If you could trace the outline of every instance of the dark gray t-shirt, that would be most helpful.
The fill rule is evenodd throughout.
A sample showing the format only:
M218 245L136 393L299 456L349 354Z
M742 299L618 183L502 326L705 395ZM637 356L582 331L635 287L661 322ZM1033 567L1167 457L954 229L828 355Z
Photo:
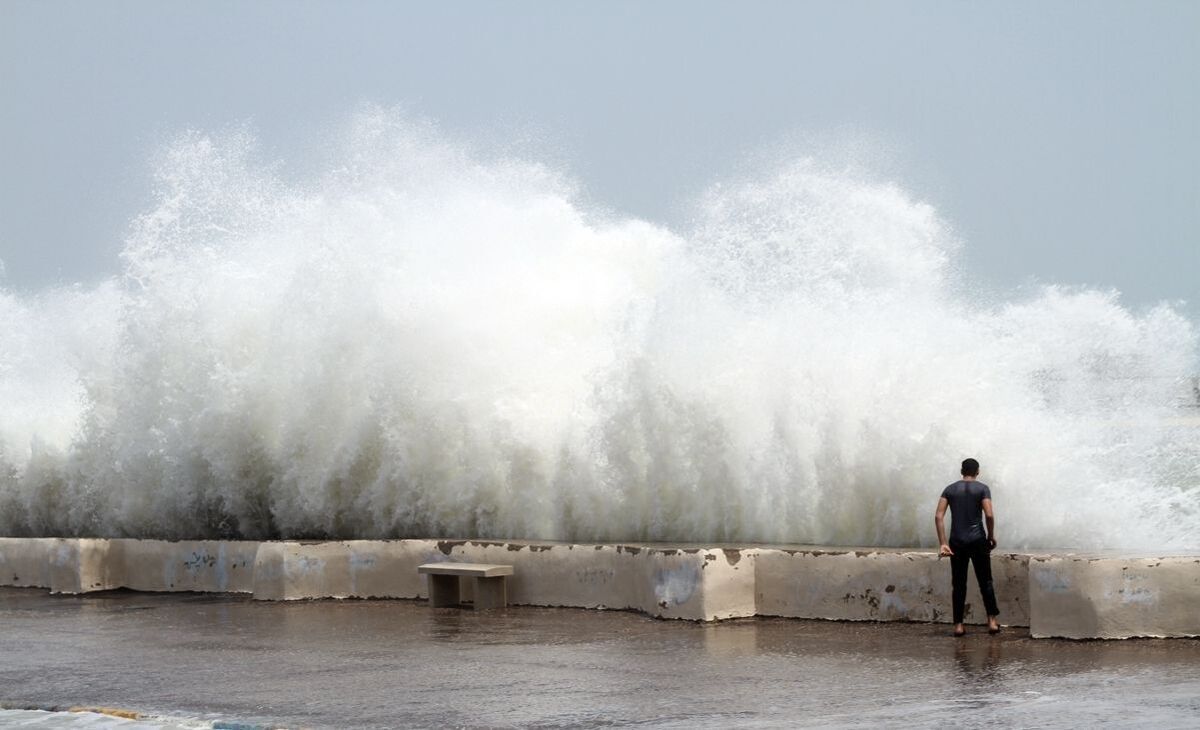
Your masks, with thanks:
M982 482L961 480L946 487L940 497L947 499L952 517L951 524L950 543L965 544L987 538L983 523L982 499L991 499L990 488Z

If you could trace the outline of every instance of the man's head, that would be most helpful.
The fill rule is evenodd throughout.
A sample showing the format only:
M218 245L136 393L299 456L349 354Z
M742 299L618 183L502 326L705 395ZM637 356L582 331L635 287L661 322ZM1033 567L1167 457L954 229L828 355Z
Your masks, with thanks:
M977 477L979 472L979 462L973 458L967 458L962 462L961 471L962 476Z

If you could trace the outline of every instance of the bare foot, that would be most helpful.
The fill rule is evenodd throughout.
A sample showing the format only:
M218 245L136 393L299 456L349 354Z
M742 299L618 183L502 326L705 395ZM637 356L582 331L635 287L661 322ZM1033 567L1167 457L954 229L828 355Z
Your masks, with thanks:
M953 636L957 637L961 637L965 635L965 627L963 623L955 624L953 631Z
M994 617L990 616L988 620L988 628L989 634L996 634L1000 633L1001 629L997 619Z

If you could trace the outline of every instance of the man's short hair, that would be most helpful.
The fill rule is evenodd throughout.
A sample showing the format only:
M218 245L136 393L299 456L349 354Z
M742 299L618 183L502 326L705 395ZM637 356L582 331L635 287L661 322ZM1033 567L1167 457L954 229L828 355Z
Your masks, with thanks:
M977 476L979 472L979 462L973 458L968 458L963 461L961 467L961 474L964 476Z

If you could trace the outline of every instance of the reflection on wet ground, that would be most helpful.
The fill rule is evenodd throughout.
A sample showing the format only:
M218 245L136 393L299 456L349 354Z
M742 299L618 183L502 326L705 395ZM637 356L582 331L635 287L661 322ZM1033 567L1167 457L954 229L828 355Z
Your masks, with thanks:
M113 593L66 598L31 589L0 589L0 701L44 705L111 705L174 716L217 717L255 723L325 727L597 727L630 724L654 727L761 727L905 725L1080 727L1106 724L1193 728L1200 723L1200 641L1071 642L1034 640L1018 629L990 638L982 629L956 641L946 625L858 624L759 618L706 625L658 620L631 613L518 607L499 614L429 608L425 603L400 601L327 601L267 603L232 596Z

